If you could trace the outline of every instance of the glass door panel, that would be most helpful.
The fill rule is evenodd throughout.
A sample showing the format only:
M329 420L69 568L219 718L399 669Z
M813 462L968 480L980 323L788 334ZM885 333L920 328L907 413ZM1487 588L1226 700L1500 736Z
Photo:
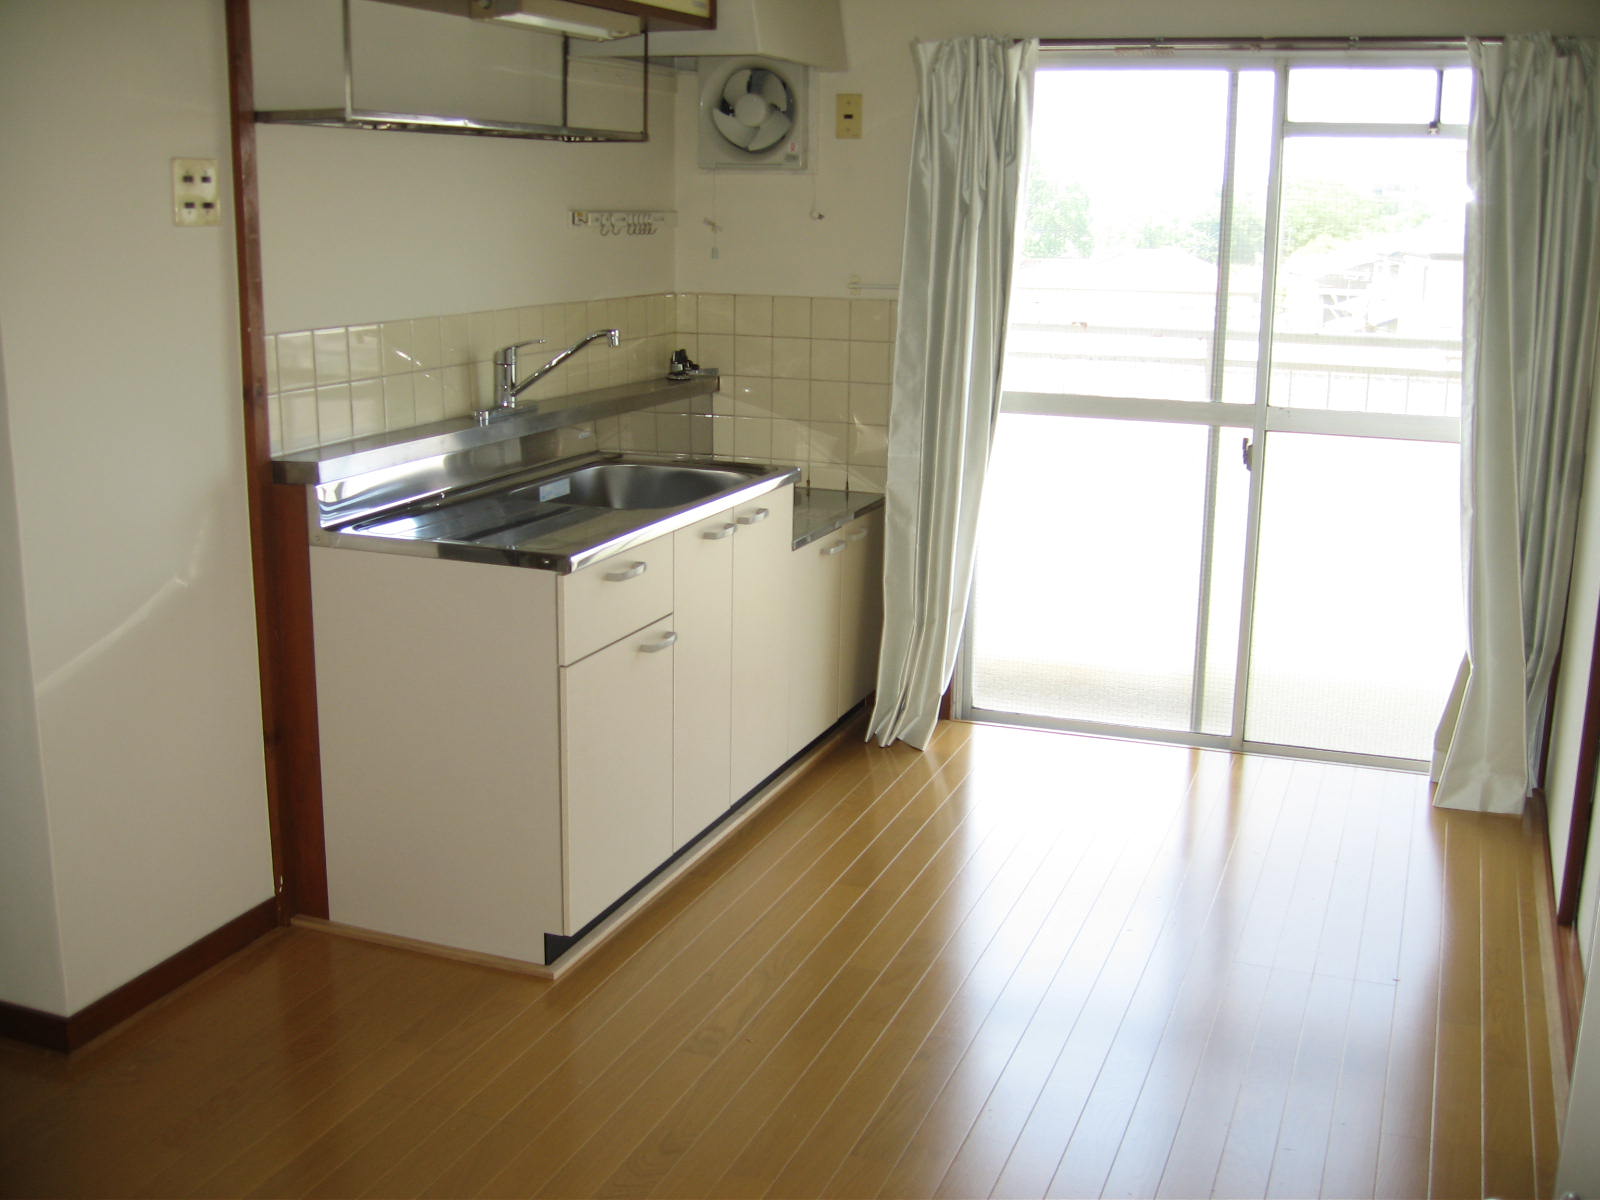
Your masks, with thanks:
M1244 736L1246 740L1379 756L1425 759L1462 653L1464 634L1459 563L1459 450L1454 444L1279 433L1268 435L1260 539Z
M969 630L972 705L998 713L1029 713L1060 720L1095 720L1163 730L1190 729L1203 558L1195 515L1205 510L1209 430L1200 426L1005 413L1000 420L986 487L979 537L979 562Z
M1282 407L1421 416L1459 416L1465 200L1465 145L1463 141L1305 136L1286 140L1270 403Z
M1050 130L1050 153L1032 156L1021 247L1012 293L1005 386L1008 390L1195 401L1210 400L1210 359L1216 312L1219 207L1228 123L1229 72L1212 69L1151 73L1110 70L1046 71L1036 77L1034 128Z

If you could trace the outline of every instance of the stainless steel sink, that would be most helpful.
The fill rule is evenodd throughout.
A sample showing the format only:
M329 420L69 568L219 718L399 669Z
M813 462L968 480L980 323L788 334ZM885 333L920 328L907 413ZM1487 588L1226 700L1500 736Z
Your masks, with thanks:
M650 459L613 455L588 457L545 466L550 473L525 472L488 479L464 488L416 492L412 501L389 505L337 525L322 525L319 544L385 549L408 543L404 553L431 553L437 557L571 572L585 564L685 526L721 506L766 493L794 479L799 473L790 467L708 461Z
M635 463L608 463L588 466L546 482L539 488L541 499L549 502L627 510L672 508L707 498L748 485L752 479L748 473L719 468Z

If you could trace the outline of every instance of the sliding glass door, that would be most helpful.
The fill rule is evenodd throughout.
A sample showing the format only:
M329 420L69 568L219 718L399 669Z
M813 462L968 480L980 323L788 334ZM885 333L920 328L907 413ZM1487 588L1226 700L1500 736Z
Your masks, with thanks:
M987 487L971 619L958 690L963 715L1072 728L1137 732L1200 744L1278 746L1403 765L1423 759L1462 649L1456 496L1467 82L1464 66L1279 62L1267 65L1064 67L1039 72L1022 258L1016 272L1001 418Z

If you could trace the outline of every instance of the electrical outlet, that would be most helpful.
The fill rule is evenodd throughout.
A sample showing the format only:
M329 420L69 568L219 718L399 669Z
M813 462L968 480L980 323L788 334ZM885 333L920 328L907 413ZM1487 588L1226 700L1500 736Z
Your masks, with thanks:
M221 219L217 160L208 158L173 158L172 163L174 225L181 226L219 225Z
M861 139L862 113L862 95L858 93L838 93L836 97L836 137L843 139Z

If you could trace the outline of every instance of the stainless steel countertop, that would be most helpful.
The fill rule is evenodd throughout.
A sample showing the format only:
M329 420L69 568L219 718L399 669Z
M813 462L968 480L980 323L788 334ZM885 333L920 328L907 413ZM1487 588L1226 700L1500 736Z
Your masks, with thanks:
M883 506L885 497L876 493L797 486L794 495L794 549L799 549L829 534L868 512Z

